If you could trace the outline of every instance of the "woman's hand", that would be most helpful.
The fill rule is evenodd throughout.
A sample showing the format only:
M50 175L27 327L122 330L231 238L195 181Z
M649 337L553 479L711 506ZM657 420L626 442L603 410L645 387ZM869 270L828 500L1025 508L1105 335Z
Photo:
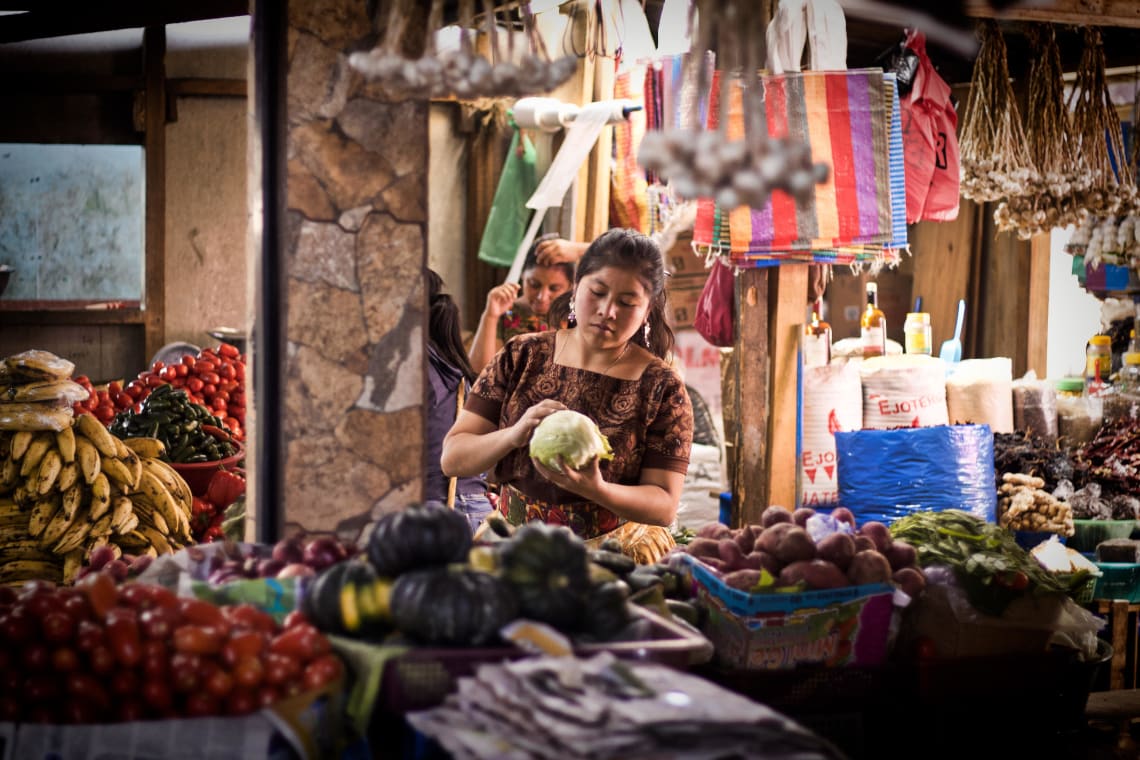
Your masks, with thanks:
M501 284L491 289L487 295L484 316L496 320L513 306L518 296L520 287L518 283L511 282Z
M528 446L534 430L543 419L557 411L567 409L565 405L553 399L546 399L530 407L508 430L511 431L510 440L516 448Z
M553 484L564 490L569 491L590 500L594 500L602 488L603 480L600 470L599 458L595 457L584 467L579 470L575 470L564 462L560 456L558 460L561 470L554 470L546 467L532 456L531 461L538 472Z
M583 243L576 243L560 238L552 238L541 241L535 248L535 258L539 265L546 266L551 266L561 263L576 263L588 246Z

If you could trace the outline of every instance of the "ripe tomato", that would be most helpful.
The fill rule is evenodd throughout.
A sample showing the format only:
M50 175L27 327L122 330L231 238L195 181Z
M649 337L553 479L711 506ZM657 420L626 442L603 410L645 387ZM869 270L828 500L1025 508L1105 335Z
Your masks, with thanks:
M169 686L161 680L156 678L148 678L143 683L141 689L141 698L150 706L151 714L164 715L171 709L173 701L171 690Z
M35 674L25 678L21 692L22 696L33 702L46 702L56 699L59 695L61 690L60 681L57 677L51 675Z
M139 698L127 695L123 695L117 700L114 713L115 719L119 722L131 722L143 720L147 716L148 708Z
M229 695L225 704L225 710L226 714L237 716L249 714L257 710L259 705L257 692L252 689L243 688L233 690Z
M233 668L233 673L235 681L239 686L247 688L255 688L261 684L264 674L264 667L261 660L255 656L246 656L238 659Z
M175 692L184 693L190 693L197 689L200 682L200 672L202 664L201 656L179 652L173 655L170 660L170 686Z
M220 356L232 359L238 358L240 355L239 349L235 346L228 343L222 342L217 347L216 351Z
M281 694L278 689L271 685L265 684L260 687L257 691L257 701L260 707L268 707L278 702L281 698Z
M314 626L307 623L303 623L288 629L276 636L270 644L270 651L295 657L302 661L308 661L331 650L331 645L326 637Z
M197 361L196 357L189 354L184 354L180 362L186 367L191 368L195 366Z
M233 689L235 679L230 673L223 669L219 668L211 673L204 681L204 686L205 690L215 697L224 698L230 694Z
M166 642L162 640L148 639L142 643L142 672L148 679L165 679L167 675L170 656Z
M62 709L62 718L64 723L77 725L97 723L100 711L96 705L89 701L80 698L72 697L65 702Z
M195 691L187 696L185 702L185 715L192 717L201 717L215 715L219 713L219 703L216 697L204 691Z
M89 652L94 646L106 643L105 630L103 626L90 620L83 620L78 623L75 639L76 646L80 651Z
M141 645L141 635L138 622L138 616L135 610L121 607L117 607L108 611L106 618L106 629L108 642L117 662L126 667L133 667L141 661L142 654Z
M19 644L31 640L37 633L35 621L23 608L14 607L0 619L0 636L7 644Z
M296 609L288 613L283 620L282 625L282 629L288 629L303 623L311 624L309 620L305 617L304 613Z
M55 643L62 643L72 641L76 631L76 622L66 611L60 610L47 613L41 620L41 631L43 638L47 641Z
M103 705L108 703L109 697L107 690L99 680L89 673L75 672L68 675L64 682L67 693L75 697L89 701L97 705Z
M221 629L215 627L200 625L182 625L173 630L173 647L180 652L207 655L215 654L221 651L224 639Z
M188 624L196 625L213 626L224 629L226 628L226 621L221 608L207 601L186 597L179 597L179 608L183 621Z
M234 628L238 628L269 633L275 633L278 627L276 621L272 616L249 603L243 603L234 605L228 605L222 608L223 614Z
M231 633L230 637L222 647L222 660L228 666L233 667L241 657L249 656L256 657L260 655L265 647L265 639L264 634L253 630L236 630Z
M35 671L40 672L49 670L51 666L51 650L47 645L40 641L36 641L28 644L24 647L22 660L24 669L31 671Z
M91 672L100 675L105 675L111 673L116 667L116 659L109 645L100 643L87 652L88 667Z
M111 676L109 683L109 687L112 693L121 696L127 696L135 694L139 689L140 685L138 675L134 669L119 668Z
M81 621L89 619L92 615L92 611L90 603L86 596L79 590L72 588L64 589L59 592L62 596L61 605L62 610L67 613L76 621Z
M79 655L75 648L68 646L63 646L55 649L51 654L51 661L52 669L58 673L69 673L75 670L79 667L80 663Z
M306 665L302 681L305 690L314 690L322 688L340 678L344 673L344 667L339 657L331 653L318 656Z
M170 636L180 621L177 611L165 608L156 607L144 610L139 616L139 622L142 633L147 639L164 640Z
M300 661L292 656L271 652L264 657L264 679L265 683L276 686L282 685L301 674L302 670Z
M87 595L93 614L101 620L111 608L115 607L118 602L119 592L113 579L107 573L97 572L86 575L75 585Z

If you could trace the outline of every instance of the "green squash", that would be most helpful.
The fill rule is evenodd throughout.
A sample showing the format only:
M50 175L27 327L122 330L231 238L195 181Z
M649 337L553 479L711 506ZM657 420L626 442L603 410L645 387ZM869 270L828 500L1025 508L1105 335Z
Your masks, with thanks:
M441 505L412 505L398 512L386 514L377 521L369 538L367 549L367 557L379 575L393 578L406 571L464 561L472 544L471 530L467 519L462 513Z
M601 585L594 589L587 598L584 624L587 631L599 641L605 642L615 638L632 621L632 614L627 603L631 589L625 582L618 580Z
M585 608L585 600L591 587L586 547L582 540L566 528L535 522L521 526L510 540L501 544L499 559L502 577L515 590L523 616L569 631L581 623Z
M394 623L401 632L413 639L427 644L479 646L497 640L501 628L518 617L518 605L510 587L494 575L465 568L438 567L406 572L397 578L392 588L391 609Z
M388 599L391 592L392 581L378 576L370 564L359 559L349 559L328 567L312 579L302 597L301 610L310 621L322 631L360 638L379 638L389 629L390 615Z

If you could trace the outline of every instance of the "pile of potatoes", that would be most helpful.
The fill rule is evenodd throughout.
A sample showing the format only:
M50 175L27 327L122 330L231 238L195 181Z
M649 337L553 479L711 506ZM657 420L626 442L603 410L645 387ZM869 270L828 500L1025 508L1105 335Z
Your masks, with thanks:
M856 585L893 582L913 599L925 589L925 575L916 563L916 549L906 542L893 540L887 525L877 521L868 521L857 528L853 514L847 508L839 507L830 512L831 517L849 526L852 532L838 531L831 533L816 543L806 526L817 511L807 507L792 511L773 505L763 512L761 523L733 529L718 522L703 526L683 550L715 570L728 587L749 591L824 590Z

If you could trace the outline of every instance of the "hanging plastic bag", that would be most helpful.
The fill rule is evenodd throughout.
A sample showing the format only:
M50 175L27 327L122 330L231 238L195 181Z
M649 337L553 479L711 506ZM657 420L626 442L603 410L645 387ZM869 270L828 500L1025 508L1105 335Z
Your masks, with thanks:
M700 335L712 345L720 347L731 347L734 343L734 268L717 257L714 262L698 300L693 325Z
M918 64L910 90L900 101L902 113L907 195L906 216L908 224L919 221L950 221L957 218L959 203L959 151L957 135L957 113L951 98L951 88L937 73L926 51L924 33L909 29L905 43L905 48L918 56Z
M538 187L535 165L536 152L532 143L522 130L516 129L510 144L483 233L477 259L496 266L510 267L523 240L532 210L526 207L526 203Z

